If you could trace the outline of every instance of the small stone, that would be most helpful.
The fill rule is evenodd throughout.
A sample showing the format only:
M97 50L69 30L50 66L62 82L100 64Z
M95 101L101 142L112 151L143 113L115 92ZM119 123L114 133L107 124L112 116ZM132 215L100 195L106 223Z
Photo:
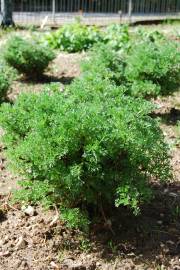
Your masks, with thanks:
M135 257L136 256L134 252L130 252L132 253L128 253L127 256L131 257Z
M8 251L4 251L6 252L0 252L0 257L4 257L3 256L5 257L10 255L10 252Z
M27 214L28 216L32 216L31 217L35 215L35 210L32 206L28 206L27 208L22 207L22 209L26 215Z
M22 236L21 237L20 236L16 245L16 249L22 249L26 247L27 243Z
M52 261L51 260L50 266L55 269L59 269L58 265L54 262Z
M4 240L4 244L6 244L9 240L9 236L5 236Z
M159 255L157 255L156 258L157 260L162 261L163 259L163 255L161 254Z
M158 225L162 225L163 222L160 220L158 220L157 223Z
M66 258L63 262L63 264L68 266L69 265L70 265L74 263L74 260L70 258Z
M57 224L57 222L59 218L58 214L57 216L55 216L53 220L51 222L49 226L51 227Z
M171 192L170 191L169 196L175 198L177 197L177 194L173 192Z

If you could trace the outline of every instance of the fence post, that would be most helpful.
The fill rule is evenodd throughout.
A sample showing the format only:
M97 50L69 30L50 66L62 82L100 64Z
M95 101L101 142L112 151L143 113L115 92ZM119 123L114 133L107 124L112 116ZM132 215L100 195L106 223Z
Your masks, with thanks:
M2 20L1 25L5 27L12 26L14 26L13 17L13 5L12 0L1 0L1 10Z
M120 9L118 12L120 20L120 25L122 22L122 11Z
M56 0L52 0L52 14L53 20L53 24L55 24L55 20L56 6Z
M129 23L131 23L132 11L132 0L129 0L128 5L128 11Z
M1 0L1 14L2 14L4 7L4 2L5 1Z

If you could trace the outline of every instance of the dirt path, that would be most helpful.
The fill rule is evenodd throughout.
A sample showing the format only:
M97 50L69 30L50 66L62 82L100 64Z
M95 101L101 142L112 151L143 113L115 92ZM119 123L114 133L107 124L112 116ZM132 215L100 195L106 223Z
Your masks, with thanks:
M56 58L51 65L45 74L45 76L38 81L34 81L34 82L26 80L25 80L21 77L14 82L8 97L12 100L14 100L20 93L25 92L37 92L42 91L45 85L49 83L59 83L63 88L64 86L65 85L70 84L72 80L76 77L80 75L80 64L81 60L85 57L84 53L80 54L76 53L72 54L60 53L55 53L57 54Z
M178 122L180 122L180 91L176 92L170 96L156 99L155 102L159 107L159 108L156 112L157 117L159 117L161 122L161 127L165 136L166 140L170 147L171 158L171 162L173 169L174 178L173 181L176 182L180 182L180 134L178 133L177 126Z

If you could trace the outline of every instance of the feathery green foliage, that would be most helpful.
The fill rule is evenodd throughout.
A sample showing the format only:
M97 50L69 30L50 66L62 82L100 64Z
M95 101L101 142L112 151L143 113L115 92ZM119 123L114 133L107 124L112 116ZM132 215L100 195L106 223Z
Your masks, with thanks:
M1 61L0 64L0 101L2 101L6 98L7 94L8 91L10 87L13 80L15 79L16 75L13 69L6 65L7 64L3 62L5 61Z
M151 197L149 182L152 177L161 180L166 180L169 175L169 163L167 149L161 132L156 121L149 116L153 106L148 102L123 95L124 90L99 77L88 77L77 79L63 92L46 91L38 94L21 94L14 105L4 104L0 110L0 121L5 132L4 141L9 159L13 168L32 181L33 185L22 192L28 192L29 199L37 197L38 201L46 198L53 203L59 204L66 209L80 208L85 210L88 205L96 206L100 204L107 205L123 205L131 207L136 214L139 210L140 205ZM68 212L63 216L69 216ZM40 182L45 183L40 186Z
M87 49L101 39L102 43L96 44L82 64L82 75L64 90L60 92L58 84L50 84L42 93L31 93L19 95L14 105L4 103L0 109L0 120L4 133L3 140L6 147L6 153L12 168L25 177L26 181L22 181L22 189L17 191L14 198L26 201L41 202L47 206L56 204L60 207L62 219L66 221L69 227L78 228L87 231L90 220L88 220L88 209L99 209L103 206L123 206L131 208L136 215L139 211L142 204L152 198L152 192L150 186L151 179L165 181L171 176L169 162L168 149L157 121L149 116L155 107L149 102L142 98L166 93L178 86L180 70L180 52L177 44L162 37L157 34L146 35L136 39L130 38L127 26L110 26L100 38L89 39L83 31L87 32L95 29L78 24L66 26L57 32L58 48L72 52ZM21 47L21 40L15 37L15 49L20 42L20 54L28 49L32 54L29 43ZM25 60L13 58L16 64L26 68L25 74L32 74L27 69ZM38 53L32 65L37 61L41 67ZM71 31L75 32L71 39ZM57 40L53 46L57 46Z
M125 75L129 83L130 82L143 82L147 82L155 86L148 89L152 89L151 93L152 95L165 94L176 90L180 85L180 51L176 42L165 40L161 40L152 42L148 41L137 42L132 48L129 53L126 60L127 64L125 71ZM140 87L139 94L143 93L142 92Z
M156 41L145 40L134 42L133 46L123 46L120 50L116 50L108 44L102 44L94 47L91 51L86 59L82 64L82 70L85 74L89 73L93 74L97 74L103 78L108 78L117 85L124 85L127 90L127 94L137 97L149 97L166 94L176 90L180 85L180 48L176 42L161 39Z
M10 66L11 66L16 69L19 73L23 73L24 74L28 77L36 77L41 76L50 63L55 57L55 55L51 49L46 46L42 45L41 45L37 42L32 40L23 38L19 36L12 36L7 42L5 47L4 54L4 58Z

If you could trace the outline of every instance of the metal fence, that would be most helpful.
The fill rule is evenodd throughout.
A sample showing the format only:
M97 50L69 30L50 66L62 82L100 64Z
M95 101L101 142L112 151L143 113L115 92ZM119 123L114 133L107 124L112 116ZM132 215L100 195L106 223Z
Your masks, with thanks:
M13 0L14 18L15 23L32 24L62 24L66 22L70 22L74 21L75 17L80 16L83 23L90 24L106 24L112 22L126 21L129 20L133 21L165 19L166 18L180 18L180 0Z

